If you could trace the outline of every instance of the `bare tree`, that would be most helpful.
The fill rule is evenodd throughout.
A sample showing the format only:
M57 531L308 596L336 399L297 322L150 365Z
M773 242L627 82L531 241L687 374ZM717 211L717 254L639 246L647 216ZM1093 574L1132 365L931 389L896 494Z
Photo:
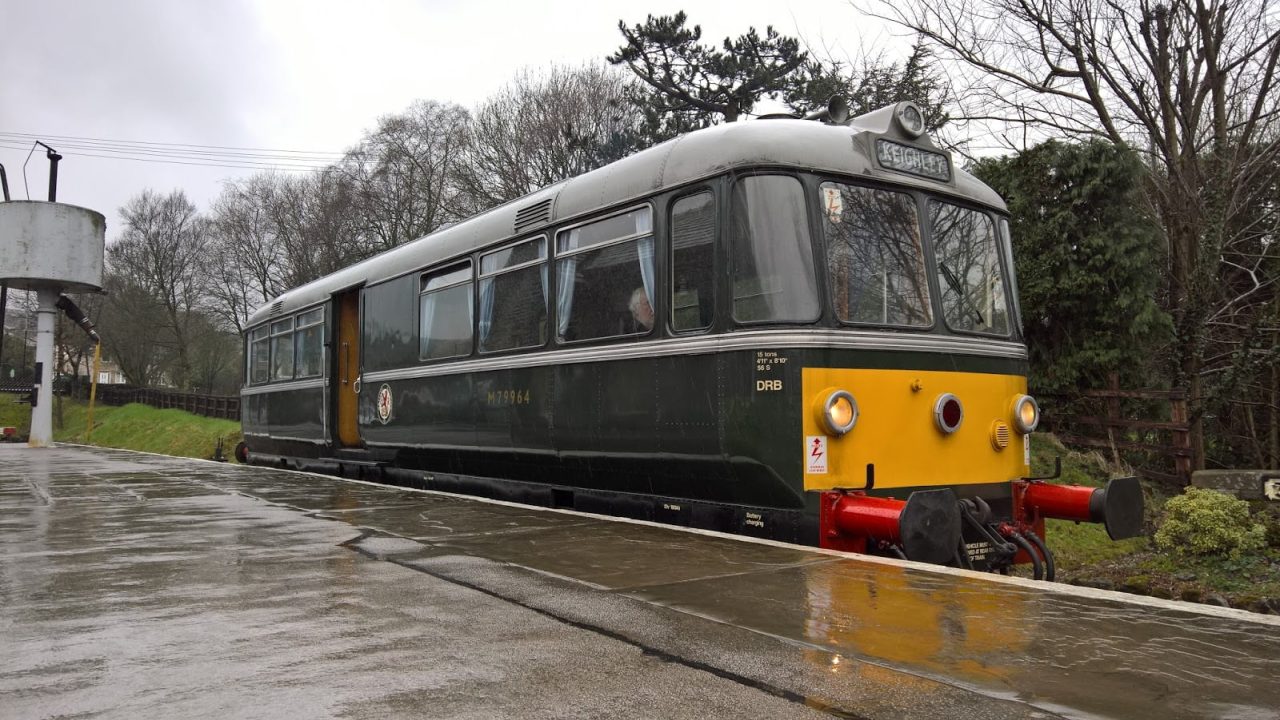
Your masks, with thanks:
M457 187L455 177L465 149L468 114L462 107L429 101L417 101L404 112L382 118L377 128L348 153L338 168L350 186L362 236L370 250L379 252L428 234L446 222L456 219L450 211L456 204Z
M104 354L114 360L129 383L140 386L152 386L160 382L171 353L158 332L165 322L164 311L149 290L131 279L108 268L104 276L104 289L107 294L99 324Z
M1254 333L1276 327L1274 309L1277 218L1272 190L1280 163L1280 105L1275 91L1280 50L1280 20L1267 0L1071 0L958 0L944 4L922 0L872 0L879 15L924 36L947 57L960 60L967 69L960 98L964 119L1030 125L1056 135L1101 137L1145 154L1152 169L1151 200L1161 219L1168 259L1168 307L1175 321L1174 380L1190 391L1193 442L1203 463L1206 379L1216 383Z
M144 328L157 333L172 351L174 359L171 380L178 387L187 388L191 380L191 328L203 300L208 278L206 265L209 224L180 189L162 197L148 190L132 199L121 210L124 222L123 235L107 249L108 262L112 270L129 284L145 293L161 311L159 327Z
M638 121L628 102L626 74L603 65L589 65L578 68L555 67L544 73L525 71L475 110L471 125L466 162L458 180L464 192L462 215L483 210L600 166L624 156L635 147Z
M211 209L211 232L208 293L214 310L230 326L241 332L249 315L259 306L288 288L286 279L289 275L284 249L280 243L272 207L283 177L273 173L260 173L227 184Z
M229 394L235 392L242 378L241 370L243 354L241 337L238 332L232 332L214 317L204 314L196 316L191 329L193 351L191 389L202 392L221 394Z
M339 172L325 171L302 177L282 177L268 206L277 241L284 255L284 284L286 288L295 287L338 270L373 254L372 248L362 241L356 216L352 186Z

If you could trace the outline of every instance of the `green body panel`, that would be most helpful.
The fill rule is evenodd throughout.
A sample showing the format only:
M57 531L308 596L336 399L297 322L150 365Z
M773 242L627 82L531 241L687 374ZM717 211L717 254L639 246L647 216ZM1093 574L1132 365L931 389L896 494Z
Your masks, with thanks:
M1025 361L902 352L807 349L776 349L549 365L388 381L394 409L384 424L376 412L377 387L370 383L361 397L361 435L371 448L396 448L420 469L609 491L778 508L802 508L805 504L801 463L802 413L809 403L799 395L803 366L922 369L1024 375ZM781 380L781 391L759 390L761 379Z
M313 386L299 389L284 389L266 393L258 393L244 396L242 400L241 418L245 435L266 435L323 443L327 441L325 419L325 388L316 382Z

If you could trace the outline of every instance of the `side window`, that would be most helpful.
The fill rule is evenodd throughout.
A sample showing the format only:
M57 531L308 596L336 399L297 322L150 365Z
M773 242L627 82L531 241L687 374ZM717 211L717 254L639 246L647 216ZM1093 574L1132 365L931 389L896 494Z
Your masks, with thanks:
M651 207L646 206L559 233L556 238L557 318L557 337L564 342L609 337L650 333L654 325L654 254Z
M930 200L929 210L941 291L943 316L952 330L1002 335L1009 335L1010 321L994 224L987 214L949 203Z
M295 377L300 378L316 377L323 374L324 308L318 308L296 316L295 347L296 369Z
M274 381L292 379L294 375L293 318L289 318L271 323L270 354L270 379Z
M250 335L249 352L249 382L254 385L268 382L270 378L270 343L269 328L265 325L253 330Z
M732 198L731 248L733 287L733 318L739 322L811 322L818 319L820 311L812 248L802 186L797 178L780 175L747 176L735 183Z
M1009 268L1009 277L1011 292L1010 303L1012 305L1015 327L1024 328L1020 305L1020 294L1017 281L1017 275L1012 248L1010 223L1006 217L999 218L999 228L1001 237L1002 249L1006 262L1005 267Z
M671 213L671 231L670 235L672 267L671 321L675 331L701 330L711 326L714 312L714 250L716 210L713 193L702 192L676 200Z
M471 353L473 320L472 298L473 274L470 260L440 270L421 275L419 303L419 321L420 359L437 359L467 355Z
M547 239L539 237L481 256L479 287L479 347L482 352L488 352L543 345L547 337L548 280L547 275Z

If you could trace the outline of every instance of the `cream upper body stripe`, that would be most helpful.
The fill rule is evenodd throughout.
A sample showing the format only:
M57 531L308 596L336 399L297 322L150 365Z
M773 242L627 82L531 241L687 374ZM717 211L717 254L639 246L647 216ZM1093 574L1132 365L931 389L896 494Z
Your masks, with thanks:
M541 366L687 355L696 355L730 351L822 348L950 354L1023 360L1027 359L1026 347L1016 342L931 335L912 335L884 332L810 331L805 332L766 330L687 338L674 338L651 342L622 343L614 345L559 349L555 351L491 357L483 357L423 366L363 373L364 382L377 382Z
M318 377L273 384L267 384L242 388L241 395L252 395L270 392L282 392L296 390L301 390L326 387L327 379L323 377Z

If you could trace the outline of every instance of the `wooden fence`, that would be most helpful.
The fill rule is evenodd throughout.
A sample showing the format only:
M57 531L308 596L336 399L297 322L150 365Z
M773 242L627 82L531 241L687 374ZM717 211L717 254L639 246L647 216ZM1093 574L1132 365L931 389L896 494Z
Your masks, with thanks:
M1111 375L1107 388L1082 391L1083 407L1096 410L1089 414L1045 415L1047 423L1063 443L1110 451L1111 459L1118 464L1122 459L1122 451L1164 459L1164 469L1157 469L1147 462L1133 463L1138 473L1153 479L1184 485L1189 483L1194 460L1190 437L1190 427L1186 395L1183 390L1121 389L1117 375ZM1167 403L1168 420L1149 419L1151 415L1164 416L1164 412L1154 413L1149 411L1152 405L1160 407Z
M202 394L162 389L109 385L99 385L97 391L97 401L106 405L122 405L135 402L162 409L178 409L204 416L236 420L240 420L240 396L235 396Z

